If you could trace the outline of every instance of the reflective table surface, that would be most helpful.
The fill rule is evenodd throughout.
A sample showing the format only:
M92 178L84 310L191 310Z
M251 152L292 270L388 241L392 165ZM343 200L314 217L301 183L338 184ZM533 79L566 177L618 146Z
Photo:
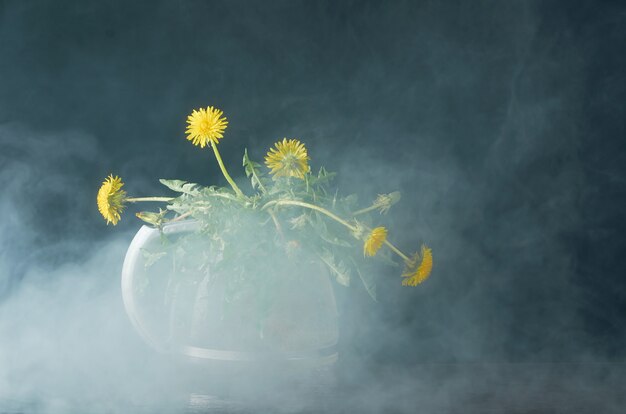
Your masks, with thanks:
M285 381L271 385L258 385L257 379L232 382L230 388L210 384L205 387L196 382L187 384L179 389L166 390L154 395L142 395L135 398L118 398L113 395L105 401L78 395L70 399L48 394L44 391L28 400L20 399L0 398L0 414L115 413L195 413L401 413L617 413L626 413L626 364L591 363L466 363L462 364L428 364L403 368L383 368L377 371L348 373L334 372L321 377Z

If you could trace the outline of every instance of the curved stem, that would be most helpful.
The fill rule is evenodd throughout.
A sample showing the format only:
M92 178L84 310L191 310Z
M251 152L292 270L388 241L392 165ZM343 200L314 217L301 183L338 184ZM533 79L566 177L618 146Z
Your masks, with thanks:
M273 205L289 205L298 206L306 208L317 211L331 218L339 223L343 225L352 231L357 231L357 228L341 218L329 211L321 207L309 203L293 200L275 200L267 203L260 209L263 210ZM395 253L399 256L406 262L410 261L410 258L401 251L390 242L386 240L383 242Z
M236 184L227 171L225 167L220 154L215 143L211 142L211 145L221 170L224 176L230 185L238 196L245 197L243 193Z
M336 215L325 209L316 205L304 202L293 200L275 200L269 202L262 207L261 210L264 210L272 205L289 205L298 206L306 208L317 211L331 218L339 223L343 225L352 231L356 231L357 228L346 221L342 219Z
M174 198L168 197L140 197L136 198L125 198L124 201L133 203L138 202L169 202L173 200L174 200Z

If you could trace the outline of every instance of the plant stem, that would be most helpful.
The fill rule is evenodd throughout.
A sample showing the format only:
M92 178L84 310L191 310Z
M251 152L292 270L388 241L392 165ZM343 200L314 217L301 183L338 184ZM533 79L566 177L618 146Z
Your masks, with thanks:
M380 207L379 206L375 204L374 204L369 207L362 209L352 213L353 216L357 216L358 215L363 214L376 209Z
M397 248L391 243L387 240L385 240L384 243L385 244L394 252L398 255L406 262L410 261L410 258Z
M270 209L269 211L268 209L268 213L271 217L278 232L282 242L285 243L285 238L284 234L282 230L282 227L279 222L274 212Z
M221 170L224 176L233 189L237 195L241 197L245 197L243 193L236 184L227 171L225 167L220 154L215 143L211 142L211 145Z
M173 219L169 221L170 223L179 221L184 219L188 217L193 213L189 211L189 212L184 213Z
M317 211L331 218L339 223L343 225L352 231L357 231L357 228L341 218L329 211L323 208L316 205L304 202L293 200L276 200L268 202L260 209L263 210L273 205L289 205L298 206L306 208ZM410 261L410 258L397 248L393 244L387 240L383 242L395 253L399 256L406 262Z
M174 200L174 198L168 197L140 197L136 198L125 198L124 201L133 203L138 202L169 202L173 200Z
M343 225L352 231L356 231L358 229L346 221L342 219L336 215L325 209L316 205L304 202L293 200L275 200L269 202L262 207L261 210L265 209L272 205L289 205L298 206L306 208L317 211L331 218L339 223Z

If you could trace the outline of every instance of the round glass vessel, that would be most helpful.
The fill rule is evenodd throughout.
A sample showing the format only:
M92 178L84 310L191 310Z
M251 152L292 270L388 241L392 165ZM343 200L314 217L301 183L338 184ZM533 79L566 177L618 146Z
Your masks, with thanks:
M334 363L337 358L338 327L336 301L326 268L315 258L300 254L296 260L287 257L286 251L262 252L262 263L251 282L232 268L220 265L222 252L198 232L199 224L195 221L181 221L163 225L162 231L144 226L137 232L127 251L122 272L122 294L126 311L135 329L150 346L160 352L201 361L233 361L284 362L297 365L322 366Z

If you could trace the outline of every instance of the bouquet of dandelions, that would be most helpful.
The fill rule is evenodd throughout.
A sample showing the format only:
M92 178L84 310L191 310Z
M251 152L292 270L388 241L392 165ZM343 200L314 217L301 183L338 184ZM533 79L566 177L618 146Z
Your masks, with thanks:
M355 276L361 279L368 293L375 299L376 285L371 263L374 256L395 265L391 252L400 257L405 265L402 275L402 286L415 286L426 280L431 272L433 261L431 249L423 245L420 251L408 256L390 242L386 227L372 225L375 220L367 213L378 212L384 215L400 197L399 193L380 194L369 207L358 209L355 195L341 196L328 188L334 175L321 167L316 174L311 172L307 150L304 144L297 139L284 139L274 144L265 157L265 164L269 170L269 176L263 171L263 167L249 158L246 150L243 156L243 167L251 184L252 194L245 194L230 176L222 160L218 147L228 123L221 110L211 106L193 111L187 118L187 139L200 148L211 147L220 169L231 188L201 185L178 180L159 180L164 185L179 195L175 197L129 197L124 190L121 178L112 174L105 179L97 195L98 209L108 223L117 224L127 203L148 202L162 202L167 205L156 212L141 212L136 215L145 222L159 229L170 223L186 219L195 219L198 224L195 238L202 237L214 253L208 255L205 248L202 253L206 258L184 257L184 241L178 240L175 247L164 241L162 251L147 252L147 263L153 263L173 249L183 254L183 260L200 268L211 267L227 268L232 276L232 291L243 285L259 286L267 281L266 274L276 268L277 262L262 264L267 257L284 261L317 260L324 264L339 284L347 286ZM282 255L275 256L275 251L282 251Z

